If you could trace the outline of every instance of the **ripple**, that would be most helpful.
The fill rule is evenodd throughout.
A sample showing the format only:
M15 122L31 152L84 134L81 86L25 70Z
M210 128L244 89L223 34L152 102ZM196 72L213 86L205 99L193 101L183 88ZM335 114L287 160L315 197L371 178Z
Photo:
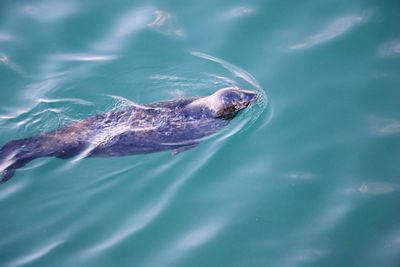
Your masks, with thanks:
M95 2L40 0L23 2L5 1L2 5L0 33L0 68L2 84L0 124L3 141L45 130L113 108L134 104L129 98L140 103L194 96L204 96L220 88L234 86L260 92L260 102L245 110L222 131L194 149L173 157L167 152L123 158L85 159L72 169L73 160L43 159L31 163L27 168L46 163L42 168L24 172L0 188L0 202L3 208L0 244L1 265L27 266L42 265L81 266L130 265L147 266L236 266L279 265L283 261L289 266L321 265L326 262L339 265L346 260L336 256L341 255L379 266L394 266L400 255L400 231L396 224L396 200L400 188L396 178L396 160L372 163L383 153L394 151L400 132L400 116L387 103L396 96L396 83L386 77L359 77L379 68L382 73L390 74L398 58L400 38L393 30L397 19L393 4L352 2L332 7L332 3L288 4L277 1L239 2L158 3L156 7L133 1ZM318 48L323 46L326 53L352 54L360 41L360 36L375 57L355 60L350 77L335 77L337 87L346 88L324 108L323 89L331 89L319 65ZM330 125L344 126L333 132L318 126L327 124L317 110L332 114ZM380 18L373 22L361 13L364 7L376 9ZM370 122L362 107L387 112ZM314 74L306 78L297 68L309 60ZM273 117L272 104L280 117L267 129L260 124ZM362 175L385 172L391 179L371 179ZM343 109L343 101L358 112L350 112L344 120L339 116L349 110ZM356 91L360 79L369 86L366 92ZM384 208L375 218L370 216L377 205ZM296 32L305 33L287 43L287 37ZM354 146L359 157L352 160L348 154ZM295 59L289 55L305 51L307 56ZM293 53L267 48L280 45ZM348 127L359 115L366 120ZM102 98L104 92L110 95L112 104ZM329 45L343 40L347 43L338 47ZM341 60L333 58L331 63L340 65ZM371 87L381 87L381 94ZM349 194L337 190L351 189ZM237 67L229 61L241 62ZM234 51L250 52L238 54Z
M118 228L117 232L114 233L109 237L99 242L94 246L91 247L83 254L87 256L94 254L97 254L109 249L109 248L113 247L134 234L139 231L146 226L158 216L164 209L168 202L170 194L168 194L163 196L160 201L154 205L143 208L142 211L138 212L130 219L126 225Z
M50 77L37 82L36 82L29 84L25 87L27 87L25 92L29 92L28 94L24 94L23 96L28 99L36 100L38 96L39 97L43 96L52 91L56 90L59 86L62 80L61 78L54 77Z
M248 129L258 118L262 114L266 107L270 107L267 96L264 90L255 78L251 74L227 61L198 51L191 51L191 54L197 58L204 59L215 66L220 67L220 71L215 71L211 73L199 71L195 73L174 71L173 73L161 73L149 75L148 79L160 82L156 86L163 87L159 90L164 90L168 89L166 94L173 98L180 98L192 96L204 96L209 95L222 88L230 87L241 88L256 91L258 98L257 102L250 107L242 111L236 119L230 122L229 127L212 136L204 139L211 139L215 138L221 141L240 131ZM269 123L269 117L266 123Z
M291 249L287 248L288 252L285 254L286 256L279 266L295 266L307 264L315 262L328 255L332 252L330 249L323 247L315 247L315 244L319 244L322 237L329 233L334 229L337 229L347 216L353 209L354 205L345 199L334 196L332 197L339 200L336 203L331 201L326 205L324 205L323 209L317 212L315 217L311 221L307 220L306 225L297 226L297 233L293 239L300 240L301 244L301 247L296 246ZM303 234L307 233L306 236Z
M152 14L152 8L146 7L136 8L125 13L120 16L114 24L109 33L101 40L93 44L94 48L100 50L118 50L123 46L126 41L128 37L146 28L149 23L151 23L153 15Z
M255 13L256 9L257 8L248 5L244 5L242 6L238 6L229 8L220 13L217 18L218 19L222 22L233 21L235 21L241 18L253 15Z
M249 6L239 6L241 7L237 7L231 10L229 13L232 17L239 17L253 14L255 10L255 9Z
M0 55L0 62L4 64L4 66L13 71L17 73L22 76L26 76L26 73L23 68L11 60L8 56L4 55Z
M3 62L4 64L8 64L9 60L7 56L3 55L1 55L0 58L0 62Z
M387 233L382 237L380 239L376 244L375 251L378 251L377 255L378 255L386 260L391 259L395 261L397 259L400 252L400 230L395 228L394 232L392 229L389 233Z
M36 98L31 108L15 108L8 110L6 114L0 116L0 124L20 131L22 135L31 135L34 133L42 133L60 127L77 120L80 113L75 112L79 109L81 113L88 109L91 110L95 109L93 103L82 99L72 98Z
M200 52L196 51L192 51L191 54L197 57L201 58L217 63L230 72L230 73L246 82L254 88L251 89L257 92L258 98L257 102L249 109L245 109L242 113L245 117L246 116L251 119L247 122L249 122L244 129L246 129L252 125L258 118L266 108L268 104L268 99L267 95L264 90L259 83L251 74L235 65L229 62L219 58ZM234 82L233 87L242 87L235 81L230 79L228 80ZM243 89L248 89L247 87Z
M337 19L328 25L319 32L309 37L304 41L290 46L290 49L294 50L305 49L321 44L338 37L344 34L359 24L363 23L367 20L367 16L358 16L352 15L354 16L348 16Z
M191 249L194 247L199 246L211 240L222 227L224 224L221 222L217 221L213 221L211 222L207 222L189 231L182 237L177 241L175 245L178 250L186 250Z
M396 135L400 133L400 120L395 119L391 119L373 116L372 115L369 119L369 124L370 132L375 135L382 136L392 135Z
M30 16L38 21L51 22L65 18L75 13L79 10L77 3L73 1L64 2L54 1L42 1L32 5L25 5L21 8L21 12L26 15Z
M256 90L260 90L258 92L263 99L262 98L261 104L266 105L267 98L265 93L262 89L261 85L258 82L251 74L244 70L227 61L218 58L201 52L196 51L192 51L191 54L198 57L215 62L219 64L223 67L231 72L231 73L247 82L251 85L254 86Z
M400 54L400 40L394 40L385 43L379 46L378 51L378 55L385 57L390 57L399 56Z
M135 34L147 28L152 29L169 36L178 37L183 37L186 35L183 29L179 25L176 18L172 13L152 7L143 7L139 8L136 8L121 15L115 22L113 27L103 39L94 43L93 47L98 50L116 51L122 48L127 40Z
M154 221L164 212L166 211L168 206L177 195L182 186L205 164L207 163L214 154L216 150L214 146L208 147L201 157L194 163L189 166L183 166L184 170L180 171L181 175L170 184L151 204L145 205L142 206L141 210L137 211L125 221L122 225L113 227L117 230L108 236L97 242L86 250L82 252L82 256L92 256L100 253L118 245L128 238L132 238L136 233L149 226ZM177 155L170 164L166 164L158 169L155 169L151 176L158 177L160 171L166 173L167 169L171 169L182 161ZM149 180L151 177L147 177Z
M329 250L325 249L317 248L302 248L304 249L299 249L293 252L293 253L294 254L289 256L290 262L291 260L290 264L284 264L287 266L297 266L298 264L302 264L315 262L319 260L323 257L329 254Z
M66 61L108 61L113 60L117 58L117 56L113 55L92 54L76 53L74 54L72 53L70 54L58 54L53 57L56 59Z
M2 200L2 201L11 196L15 194L19 191L23 189L25 187L25 183L21 182L17 183L14 183L11 185L7 187L2 187L0 191L0 200ZM2 163L0 166L0 170L4 169L3 168Z
M347 203L339 203L329 208L324 212L321 212L320 217L319 226L320 224L320 231L322 232L326 232L332 228L338 225L345 217L348 213L352 210L353 206ZM319 224L314 224L317 225Z
M5 32L1 32L0 30L0 42L4 42L11 41L15 39L15 37L9 33Z
M152 28L160 32L161 33L171 36L180 37L185 37L186 35L182 28L179 25L176 18L172 13L161 10L154 10L155 18L152 22L148 24L148 27Z
M81 99L75 98L61 98L57 99L57 98L52 99L38 98L38 102L41 103L60 103L63 105L64 103L68 103L68 102L73 104L80 105L92 106L94 105L92 102Z
M189 176L184 176L176 181L166 189L164 193L158 198L156 202L151 205L147 205L143 207L141 211L136 211L122 226L118 227L116 232L98 242L93 246L83 253L83 255L91 254L97 254L110 248L115 246L134 234L147 226L154 220L163 212L174 196L176 192L182 185Z
M177 264L177 262L181 260L190 253L190 251L211 241L219 232L223 228L225 224L225 220L211 219L213 220L206 221L192 228L179 236L176 240L171 242L157 257L147 265L150 266L173 266Z
M396 122L392 122L385 126L379 129L379 133L381 134L388 135L392 134L396 134L400 133L400 121L394 121Z
M52 251L61 244L64 242L62 241L56 241L51 243L44 246L40 247L34 251L18 259L10 264L9 266L20 266L28 264L30 264L41 258L45 256Z
M316 178L316 175L312 173L308 172L291 172L287 174L288 177L293 180L311 180Z
M358 187L358 191L362 194L378 195L382 195L389 194L395 191L396 189L396 187L395 186L388 183L374 182L364 182Z
M198 73L194 74L157 74L148 76L148 79L160 82L155 86L159 86L163 88L168 88L167 95L171 98L179 98L188 97L191 92L195 92L200 91L203 96L205 89L209 89L218 86L218 89L235 85L235 81L227 77L221 76L216 74L208 73ZM190 76L194 75L195 77Z

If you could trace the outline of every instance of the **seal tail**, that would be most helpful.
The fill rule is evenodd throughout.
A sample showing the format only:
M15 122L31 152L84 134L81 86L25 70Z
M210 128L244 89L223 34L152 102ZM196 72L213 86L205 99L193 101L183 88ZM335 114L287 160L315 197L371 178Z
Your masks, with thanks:
M15 140L11 141L3 146L0 150L0 183L3 183L7 181L12 178L15 173L16 169L21 168L31 161L37 158L45 156L52 156L49 152L44 150L42 145L40 137L31 137L31 138Z

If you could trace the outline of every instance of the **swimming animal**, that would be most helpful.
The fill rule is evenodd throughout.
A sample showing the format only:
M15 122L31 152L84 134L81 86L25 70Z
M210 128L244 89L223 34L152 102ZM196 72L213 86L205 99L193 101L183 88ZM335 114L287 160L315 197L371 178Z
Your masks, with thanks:
M257 94L251 91L228 87L217 91L209 96L165 101L144 105L133 104L123 108L113 110L109 112L93 116L58 129L28 138L10 141L0 149L0 183L5 182L11 178L17 169L22 167L34 159L42 157L53 157L65 159L80 155L81 157L121 156L150 153L173 149L174 154L193 148L201 142L205 137L213 134L220 130L243 109L254 103L257 99Z

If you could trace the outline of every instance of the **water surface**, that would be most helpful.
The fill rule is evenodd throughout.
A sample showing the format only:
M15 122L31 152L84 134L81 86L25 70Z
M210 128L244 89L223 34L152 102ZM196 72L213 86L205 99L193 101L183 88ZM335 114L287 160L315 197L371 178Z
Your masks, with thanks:
M260 92L261 99L256 106L240 115L223 131L192 150L173 156L169 152L127 157L59 160L53 158L35 160L17 172L14 178L0 187L0 266L400 266L400 216L398 212L400 197L400 40L399 1L356 1L315 1L288 3L277 1L92 1L2 1L0 8L0 143L37 134L131 102L146 103L175 98L208 95L220 88L233 85Z

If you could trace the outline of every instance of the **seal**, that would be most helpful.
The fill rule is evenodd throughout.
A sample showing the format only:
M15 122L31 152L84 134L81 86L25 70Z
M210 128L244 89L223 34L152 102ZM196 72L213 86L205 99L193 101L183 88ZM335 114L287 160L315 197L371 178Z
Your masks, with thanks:
M83 157L120 156L158 152L172 149L174 154L190 149L201 143L204 138L217 132L223 128L242 110L254 103L257 99L257 94L251 91L228 87L219 90L209 96L165 101L143 105L134 104L105 113L93 116L58 129L28 138L10 141L0 149L0 183L7 182L14 174L16 169L21 168L34 159L42 157L54 157L64 159L79 156Z

